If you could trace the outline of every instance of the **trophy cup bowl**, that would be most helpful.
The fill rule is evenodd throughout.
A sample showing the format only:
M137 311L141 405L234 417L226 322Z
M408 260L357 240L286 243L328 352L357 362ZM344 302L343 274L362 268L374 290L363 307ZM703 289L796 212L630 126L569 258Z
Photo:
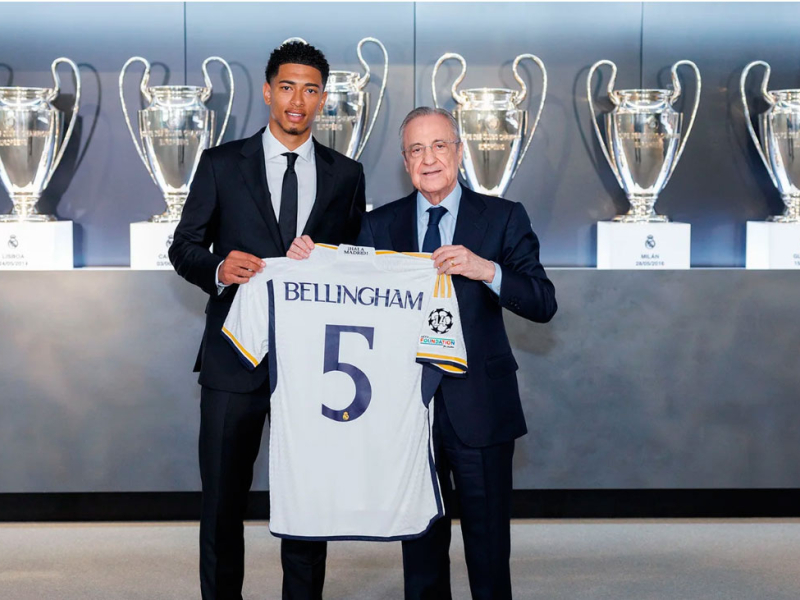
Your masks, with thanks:
M36 205L62 158L71 137L79 108L81 83L77 66L71 60L61 57L52 62L51 69L55 84L53 88L13 87L0 87L0 179L11 198L13 205L12 212L0 216L0 222L45 222L57 220L55 216L39 213ZM74 72L76 83L75 100L69 125L62 139L63 114L51 104L60 93L60 82L55 68L61 63L67 63Z
M206 86L147 86L150 70L150 63L141 57L132 57L123 66L119 79L120 98L127 125L137 151L149 174L164 196L167 209L164 213L150 218L150 222L161 223L173 223L179 221L202 151L220 143L224 134L231 111L234 92L232 73L227 62L218 57L210 57L203 62L202 69ZM213 61L221 62L230 76L231 90L225 118L218 137L214 139L216 121L214 112L205 105L212 92L212 87L207 70L208 63ZM138 138L134 131L128 113L123 94L123 83L126 70L134 62L143 62L145 70L139 89L149 105L138 112Z
M800 139L800 89L791 89L768 91L770 67L765 61L754 61L744 68L740 81L740 90L747 126L751 137L773 183L780 194L785 206L783 214L768 217L767 221L787 223L800 223L800 153L796 156L797 144ZM761 95L770 107L758 117L760 140L753 127L745 90L746 80L750 70L756 66L765 66L765 73L761 85Z
M531 143L543 109L547 91L547 74L543 62L533 54L524 54L517 56L512 65L513 75L522 88L518 91L502 88L476 88L459 91L457 87L465 77L467 67L465 59L457 53L446 53L435 63L431 81L434 105L439 108L435 82L438 70L445 61L452 59L458 60L462 66L462 71L451 86L451 94L457 105L454 111L463 145L463 157L460 173L471 189L480 193L496 196L503 196L518 170ZM536 63L542 73L543 88L538 110L529 134L527 130L529 113L519 107L527 95L527 86L518 73L518 65L525 57Z
M674 171L692 128L699 103L701 81L699 72L695 64L690 61L678 61L672 68L673 90L663 89L637 89L613 90L617 72L616 65L609 60L600 60L592 66L587 77L587 96L596 135L606 159L630 202L631 208L627 214L614 217L613 221L629 223L654 222L668 222L670 218L656 213L654 207L658 197ZM612 76L608 85L608 96L615 108L604 116L605 138L600 130L592 98L591 83L595 70L605 64L612 66ZM695 71L697 82L694 105L688 127L683 133L683 116L672 108L682 92L677 75L677 68L684 64L689 65Z
M314 135L321 143L355 160L359 159L373 130L385 93L388 71L388 54L382 43L375 38L368 37L361 40L357 46L358 59L364 69L363 76L356 72L336 70L330 71L326 86L327 98L321 113L313 122ZM364 91L371 76L370 67L363 57L361 48L368 43L373 43L379 46L384 56L384 68L381 86L373 115L368 127L370 99L370 94ZM290 38L282 43L293 41L306 42L300 38Z
M351 158L357 154L362 141L368 115L369 93L363 92L359 82L361 78L358 73L345 71L330 71L326 87L327 97L321 113L314 121L314 135L323 144Z
M513 101L515 92L507 89L493 88L480 88L463 90L464 103L457 106L454 112L460 129L464 152L461 168L461 174L471 188L482 193L501 197L508 188L522 148L523 136L527 129L527 112L517 108Z

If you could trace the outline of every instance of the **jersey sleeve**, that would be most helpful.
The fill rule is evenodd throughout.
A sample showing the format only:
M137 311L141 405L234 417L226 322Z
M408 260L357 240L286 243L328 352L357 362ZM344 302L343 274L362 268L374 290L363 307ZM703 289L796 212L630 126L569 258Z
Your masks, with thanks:
M427 363L448 376L465 377L468 369L467 357L457 299L451 275L436 275L433 293L429 295L429 299L419 337L416 359L418 363Z
M270 305L268 283L265 277L254 276L247 284L240 285L222 329L223 334L232 346L245 366L251 370L258 366L268 352L269 344Z

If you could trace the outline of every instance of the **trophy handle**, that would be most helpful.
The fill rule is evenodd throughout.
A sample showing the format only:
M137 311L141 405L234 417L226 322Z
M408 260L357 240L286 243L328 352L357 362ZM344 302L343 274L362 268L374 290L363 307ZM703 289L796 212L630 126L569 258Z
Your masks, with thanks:
M76 89L74 103L71 118L64 137L60 142L56 139L59 148L55 158L45 179L43 184L43 188L47 186L52 176L62 159L71 137L78 114L80 102L81 88L81 83L79 71L77 66L71 59L64 57L59 57L52 62L51 69L54 81L53 100L60 92L60 80L56 70L57 66L62 63L68 64L74 73Z
M458 104L464 104L466 99L463 93L457 91L457 87L463 80L465 76L467 68L466 61L460 54L454 53L446 53L439 58L434 67L431 80L432 88L432 93L435 107L440 109L438 102L435 84L436 76L440 67L446 60L455 59L461 63L462 67L461 73L454 82L451 88L451 95Z
M123 86L124 77L128 66L134 62L142 62L145 66L145 70L140 85L140 91L149 102L153 99L147 88L150 74L150 64L145 58L134 56L129 59L123 66L119 78L119 87L120 99L127 126L137 152L146 169L154 183L158 185L153 172L144 154L141 143L134 132L124 99Z
M688 65L694 72L696 77L697 85L695 93L694 103L688 127L682 135L681 141L669 172L665 180L664 185L669 181L681 156L693 126L699 105L701 90L701 78L699 70L696 64L689 60L680 60L673 65L671 69L671 73L674 91L670 100L671 105L675 103L682 93L682 89L678 78L677 71L678 67L682 65Z
M231 87L229 99L226 111L226 115L216 142L211 145L215 146L220 144L225 133L232 109L232 105L234 97L234 81L231 69L227 61L220 57L216 56L210 56L202 64L202 70L207 92L203 93L203 101L207 100L211 95L212 85L207 69L207 65L211 62L220 62L227 70ZM213 141L213 133L212 135L212 143Z
M359 42L357 48L358 59L365 71L364 75L360 79L358 85L360 89L366 86L370 78L370 69L368 64L364 59L362 55L362 46L368 42L371 42L379 46L384 56L384 66L382 82L378 97L370 124L364 137L359 147L354 156L354 160L358 160L364 149L376 122L385 92L387 83L388 69L388 54L386 49L382 43L377 39L372 37L366 37Z
M759 155L774 185L778 187L777 179L773 170L767 159L763 146L757 134L752 125L750 113L745 92L746 79L751 69L756 66L765 66L765 71L761 86L761 93L763 97L771 106L775 104L775 98L767 90L771 69L769 64L763 61L755 61L748 64L743 71L740 80L740 91L744 112L747 127Z
M593 102L591 84L594 73L601 65L609 65L613 71L607 87L607 92L610 100L616 107L619 103L619 99L614 89L615 82L617 74L617 68L614 62L607 60L601 60L592 65L587 77L587 98L592 118L592 122L600 147L620 186L624 187L621 176L614 162L611 157L610 152L604 140L597 121L597 117Z
M512 101L515 105L519 104L527 97L527 88L523 80L518 73L518 66L521 61L527 58L536 63L542 73L542 94L538 109L524 148L516 164L512 173L512 178L515 176L524 159L532 140L543 110L547 91L547 73L543 62L536 56L532 54L520 54L514 61L512 68L514 77L521 87L521 91L515 94Z

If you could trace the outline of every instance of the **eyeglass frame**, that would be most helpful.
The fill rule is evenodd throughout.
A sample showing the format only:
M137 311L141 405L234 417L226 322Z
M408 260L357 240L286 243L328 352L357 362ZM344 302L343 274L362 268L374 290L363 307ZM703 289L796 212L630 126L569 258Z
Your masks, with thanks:
M425 149L430 148L432 153L436 156L444 156L447 152L437 152L434 148L435 145L441 143L446 144L445 148L449 147L450 143L456 145L462 143L462 140L453 140L449 141L445 140L438 140L433 143L434 144L426 145L415 144L401 151L401 154L407 159L412 158L416 159L424 157L425 153ZM416 150L420 150L420 153L417 157L410 153ZM408 153L408 156L405 154Z

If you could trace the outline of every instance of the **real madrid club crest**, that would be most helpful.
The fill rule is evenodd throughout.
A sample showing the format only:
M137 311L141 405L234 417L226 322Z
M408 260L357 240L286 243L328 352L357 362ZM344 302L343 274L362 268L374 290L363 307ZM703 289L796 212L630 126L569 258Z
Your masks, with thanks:
M19 242L16 236L12 234L9 238L7 244L10 249L15 249L19 246Z
M645 241L645 247L649 249L651 249L655 248L656 244L656 242L653 235L648 235Z
M453 327L453 316L451 312L441 308L437 308L431 312L428 318L428 324L431 330L439 334L445 334Z

